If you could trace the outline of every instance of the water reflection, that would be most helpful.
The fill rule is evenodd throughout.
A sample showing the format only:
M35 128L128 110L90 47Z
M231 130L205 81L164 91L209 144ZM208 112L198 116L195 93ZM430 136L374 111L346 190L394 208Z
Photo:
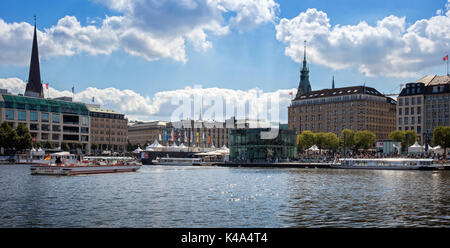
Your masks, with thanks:
M30 176L28 165L0 165L0 227L379 227L450 226L449 209L450 194L448 190L450 183L450 172L404 171L381 171L306 169L226 168L214 167L180 167L146 166L136 173L131 173L66 177L44 176Z

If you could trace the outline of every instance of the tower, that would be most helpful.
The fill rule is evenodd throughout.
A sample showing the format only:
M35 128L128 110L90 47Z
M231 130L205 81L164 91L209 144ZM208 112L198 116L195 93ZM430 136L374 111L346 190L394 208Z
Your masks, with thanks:
M306 40L303 42L305 43L304 48L304 55L303 66L300 72L300 80L298 89L297 93L296 98L304 94L306 94L310 92L311 90L311 86L309 80L309 68L307 67L306 54Z
M36 16L34 20L35 22L34 29L34 33L32 49L30 65L29 76L24 96L28 96L44 98L43 89L41 81L40 71L39 58L37 38L36 21Z
M335 87L334 76L333 74L332 85L332 89L336 88Z

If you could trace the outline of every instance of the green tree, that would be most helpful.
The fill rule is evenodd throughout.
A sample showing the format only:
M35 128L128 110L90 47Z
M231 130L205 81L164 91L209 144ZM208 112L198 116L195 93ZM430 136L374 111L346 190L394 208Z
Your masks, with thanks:
M54 143L49 141L46 141L43 145L44 148L50 149L54 149L55 147Z
M18 140L17 136L17 132L6 122L3 122L0 126L0 146L4 148L5 149L11 149L15 148L16 144L17 139Z
M317 133L314 133L314 142L317 146L319 149L323 149L328 147L327 141L327 137L326 137L325 133L321 132Z
M416 142L417 138L417 132L414 130L407 130L409 131L405 131L405 144L406 142L406 138L408 135L408 143L407 145L408 147L412 145Z
M405 141L405 135L404 131L396 130L392 131L389 135L388 138L395 141L404 143Z
M352 148L355 144L355 134L353 130L348 129L344 129L341 133L340 140L341 143L344 148Z
M336 136L337 135L331 132L329 132L324 134L326 146L326 148L336 150L334 149L338 149L339 145L339 138Z
M65 142L61 142L61 149L64 151L70 151L70 146Z
M376 136L373 132L367 131L357 131L355 135L355 146L359 149L368 149L374 146L374 144L376 141Z
M305 130L307 131L304 131L300 134L298 148L299 150L303 150L308 148L315 144L315 135L311 131Z
M26 149L30 149L32 146L32 137L28 129L25 124L21 123L19 123L16 129L16 135L17 133L16 139L14 143L15 143L16 150L21 151Z
M450 126L444 126L446 127L441 126L437 126L433 131L432 142L436 147L438 145L444 148L444 154L447 154L447 148L449 148L450 146Z

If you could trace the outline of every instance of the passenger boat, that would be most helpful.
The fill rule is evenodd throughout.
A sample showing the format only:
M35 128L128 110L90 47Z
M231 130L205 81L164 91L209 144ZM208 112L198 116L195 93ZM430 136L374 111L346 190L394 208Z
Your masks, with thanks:
M69 175L92 174L111 173L130 172L134 172L140 169L142 165L141 163L136 161L129 157L84 157L81 162L79 161L74 163L67 160L56 163L51 161L38 165L34 165L30 167L31 173L33 175L64 175L71 176Z
M165 157L161 158L157 158L153 163L155 165L162 165L181 166L188 166L201 165L202 161L201 162L201 158L172 158Z
M344 159L339 159L339 163L336 163L331 166L333 168L356 169L372 169L395 170L437 170L448 169L450 165L443 164L436 161L432 159L424 158L426 159L404 158L376 158L372 159L360 158L342 158Z

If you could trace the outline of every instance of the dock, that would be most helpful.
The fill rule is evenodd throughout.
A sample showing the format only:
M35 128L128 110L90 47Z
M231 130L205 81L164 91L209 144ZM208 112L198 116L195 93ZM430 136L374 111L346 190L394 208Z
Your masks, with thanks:
M241 163L223 162L216 162L218 163L214 163L210 164L213 166L228 167L253 167L274 168L332 168L333 163L323 163L301 162L276 162L272 163L262 162Z

